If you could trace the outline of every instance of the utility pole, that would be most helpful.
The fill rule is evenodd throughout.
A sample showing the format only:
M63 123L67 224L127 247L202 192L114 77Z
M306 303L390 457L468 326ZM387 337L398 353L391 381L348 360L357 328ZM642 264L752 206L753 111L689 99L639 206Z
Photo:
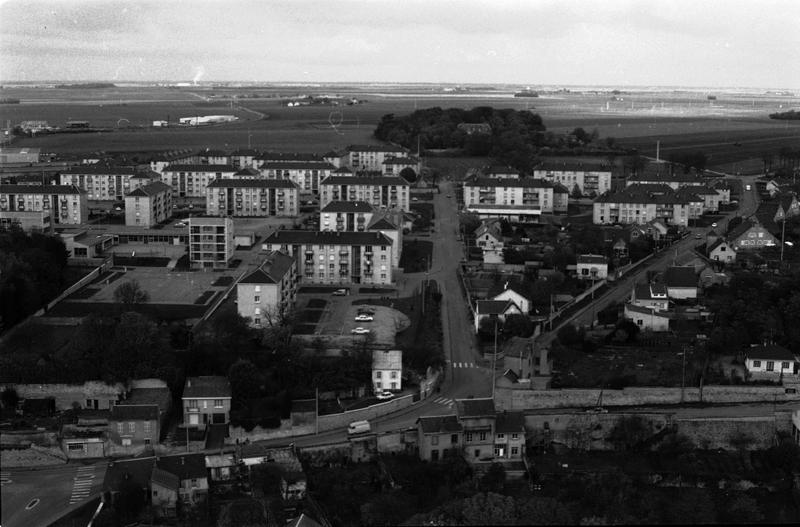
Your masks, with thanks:
M682 367L681 390L681 395L680 402L684 404L685 396L685 377L686 355L686 347L685 344L682 348Z
M315 434L319 435L319 424L318 420L319 416L319 397L318 392L319 392L318 388L319 387L315 388Z
M491 373L492 377L492 393L491 391L492 400L494 400L495 394L496 372L496 364L497 346L498 322L498 318L495 314L494 325L494 350L492 364L492 369Z
M780 261L782 265L784 259L785 233L785 225L786 215L784 212L782 224L781 239L781 244Z

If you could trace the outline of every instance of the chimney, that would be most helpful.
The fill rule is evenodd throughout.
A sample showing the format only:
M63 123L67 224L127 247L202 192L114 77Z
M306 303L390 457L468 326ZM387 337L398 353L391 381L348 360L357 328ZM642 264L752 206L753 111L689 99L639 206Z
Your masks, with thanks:
M187 387L191 387L191 379L187 379Z
M508 289L509 281L506 281L504 285L504 290L507 290Z

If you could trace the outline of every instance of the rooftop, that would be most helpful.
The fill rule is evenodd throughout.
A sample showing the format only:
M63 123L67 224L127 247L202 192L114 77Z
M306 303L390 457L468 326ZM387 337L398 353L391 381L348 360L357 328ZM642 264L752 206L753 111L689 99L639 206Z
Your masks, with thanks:
M231 165L205 164L173 164L164 168L163 172L228 172L233 173L237 172L237 169Z
M154 421L158 420L159 414L159 407L155 405L115 404L111 410L111 420L116 421L124 421L145 420Z
M326 161L320 160L315 160L280 161L268 161L261 164L259 168L268 170L271 169L282 169L289 170L293 169L310 170L332 170L336 168Z
M177 491L180 486L180 480L177 475L171 473L157 467L158 466L154 466L151 475L151 481L162 486L163 487Z
M482 417L495 417L496 413L493 398L481 398L479 399L457 399L456 401L457 414L459 418Z
M793 353L792 353L787 349L779 345L773 345L759 346L752 347L746 351L746 357L753 359L771 360L780 361L795 361L796 359Z
M510 306L515 304L510 300L477 300L476 307L477 314L486 315L501 315L505 313Z
M81 165L73 166L62 172L64 175L133 175L137 172L135 167L131 166L111 166L103 164L88 164L86 165Z
M608 263L606 257L599 255L587 254L577 255L577 264L587 264L604 265Z
M222 376L201 376L197 377L187 377L182 398L231 398L231 390L229 382L227 378Z
M520 432L524 434L525 430L525 417L523 412L505 412L497 413L496 420L495 431L499 433L518 433Z
M377 349L373 351L373 357L372 370L402 370L402 350L383 350Z
M365 245L392 246L392 240L380 232L325 231L289 230L276 230L268 235L263 241L263 243L283 244L307 244L330 245Z
M419 427L423 434L448 433L456 433L464 430L456 415L448 415L444 416L426 416L418 418Z
M534 173L538 171L567 172L598 172L598 171L610 173L612 172L611 167L599 162L585 162L548 160L543 162L534 168Z
M298 188L295 183L288 179L220 179L218 178L208 183L207 188L283 188L294 189Z
M265 256L265 259L257 269L243 277L239 282L242 284L277 284L283 279L294 264L294 258L279 251L273 251Z
M693 266L679 267L669 266L665 272L664 281L668 288L673 287L679 287L684 288L697 287L698 283L698 279Z
M409 186L409 182L398 176L335 176L331 175L323 180L319 185L380 185Z
M407 149L399 146L389 145L350 145L346 147L348 152L399 152L404 153L408 151Z
M374 212L374 208L369 203L362 201L332 201L322 208L320 212L341 213L369 213Z
M137 188L130 192L127 196L136 197L148 197L156 195L163 192L171 191L172 187L160 181L157 181L141 187Z
M0 194L37 194L60 195L77 195L86 194L86 192L74 185L26 185L0 184Z
M207 478L207 470L205 464L205 456L200 452L195 454L183 454L160 457L156 457L156 467L177 476L181 480Z

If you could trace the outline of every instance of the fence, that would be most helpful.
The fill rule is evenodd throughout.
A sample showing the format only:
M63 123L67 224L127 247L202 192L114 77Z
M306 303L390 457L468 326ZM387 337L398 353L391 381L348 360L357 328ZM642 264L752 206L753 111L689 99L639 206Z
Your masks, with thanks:
M96 268L77 282L68 288L60 295L49 303L43 308L36 312L33 316L41 316L62 300L91 282L101 274L109 265L110 260L106 258L103 263Z

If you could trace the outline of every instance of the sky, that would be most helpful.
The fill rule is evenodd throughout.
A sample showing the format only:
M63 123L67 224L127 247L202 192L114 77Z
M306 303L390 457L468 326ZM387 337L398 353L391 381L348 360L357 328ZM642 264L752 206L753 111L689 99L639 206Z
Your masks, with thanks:
M789 0L299 0L281 1L263 0L0 0L0 82L38 80L312 82L367 82L554 85L742 87L800 89L800 0Z

